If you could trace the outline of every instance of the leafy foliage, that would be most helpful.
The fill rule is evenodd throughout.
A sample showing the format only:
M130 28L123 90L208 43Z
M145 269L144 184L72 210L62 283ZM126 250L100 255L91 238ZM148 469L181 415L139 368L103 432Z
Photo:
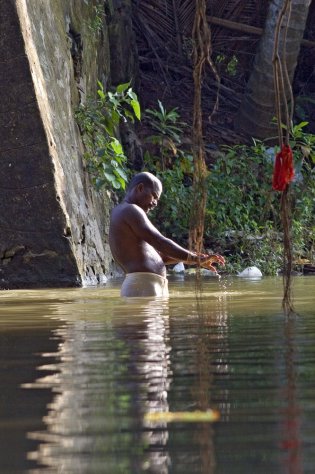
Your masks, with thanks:
M274 193L271 188L271 182L274 150L269 148L262 142L256 141L252 146L238 145L231 147L222 147L222 153L213 165L208 178L208 199L205 228L206 240L210 246L215 246L229 255L228 262L235 271L249 265L258 265L264 273L275 273L279 265L279 261L281 257L281 247L276 229L279 228L279 204Z
M181 168L176 165L173 169L169 169L161 173L157 173L157 175L163 184L163 193L161 197L159 205L154 212L154 217L159 223L159 229L168 236L182 243L187 242L188 237L190 210L189 204L192 200L192 190L191 186L185 184L185 176Z
M294 205L292 217L293 225L293 235L295 246L295 252L299 257L303 256L314 261L315 249L315 135L303 132L303 130L308 124L308 122L302 122L293 127L290 145L295 151L295 165L296 177L293 189Z
M258 265L264 274L276 274L281 267L283 250L280 216L280 194L272 190L273 161L278 148L270 148L262 141L255 140L251 146L243 145L223 146L215 162L211 165L208 179L208 196L205 227L205 247L227 255L227 272L239 271L245 266ZM147 139L158 146L157 155L147 151L145 155L145 165L148 170L158 174L164 186L160 204L155 211L155 217L161 230L178 241L186 244L189 225L189 205L192 201L192 186L193 164L190 150L185 149L183 142L183 130L179 115L176 110L168 112L159 103L159 110L146 114L147 119L152 117L152 127L157 133ZM290 144L294 152L296 177L292 185L292 228L295 258L304 257L314 260L315 235L315 136L304 132L307 123L302 122L293 128ZM165 137L170 138L176 145L176 149L166 146ZM162 153L165 161L159 161ZM186 167L187 161L190 166Z
M76 118L83 136L83 140L86 150L84 156L87 162L87 168L91 175L97 190L106 185L117 190L124 189L128 180L128 172L126 167L127 159L124 153L122 145L119 139L119 122L124 121L131 120L133 123L136 117L139 121L141 117L140 106L136 95L128 83L118 85L114 92L105 92L102 83L98 82L98 100L88 100L86 104L80 106L76 114Z
M193 171L193 158L190 150L187 150L183 140L184 133L187 125L180 121L180 116L176 109L166 110L161 102L158 100L158 109L146 110L145 120L154 133L148 136L146 140L147 149L144 155L144 163L145 169L152 172L158 176L163 184L163 191L158 208L154 211L153 218L159 222L159 229L167 235L183 243L187 240L189 224L189 212L187 212L187 203L191 202L192 192L191 186Z
M146 138L146 142L156 146L158 155L153 158L157 167L163 170L172 166L172 161L180 155L183 160L184 160L183 154L180 148L182 144L182 138L184 131L187 126L186 123L179 121L180 117L176 107L167 112L160 100L158 103L158 109L147 109L145 117L149 123L154 133Z
M226 74L233 77L237 75L238 58L237 58L234 53L230 59L226 55L222 54L218 54L215 59L216 65L220 74L221 74L222 68Z
M215 163L209 176L209 187L207 213L207 237L210 242L216 241L217 245L234 255L239 255L243 264L254 265L259 265L265 274L273 274L281 267L282 255L282 239L280 217L280 199L279 194L271 189L271 180L273 169L273 159L278 149L269 148L262 142L255 142L253 146L238 145L223 148L224 152ZM291 186L292 190L292 223L293 249L295 258L304 257L314 260L315 202L315 178L314 167L315 137L302 131L307 123L301 123L293 128L291 142L295 160L296 177Z

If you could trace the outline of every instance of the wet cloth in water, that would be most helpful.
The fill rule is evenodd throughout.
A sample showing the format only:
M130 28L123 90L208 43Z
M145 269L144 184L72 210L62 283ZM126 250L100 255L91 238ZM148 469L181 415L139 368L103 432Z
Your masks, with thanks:
M148 272L135 272L126 274L125 279L122 285L121 290L121 296L128 297L166 296L170 295L169 294L168 289L168 279L157 274Z

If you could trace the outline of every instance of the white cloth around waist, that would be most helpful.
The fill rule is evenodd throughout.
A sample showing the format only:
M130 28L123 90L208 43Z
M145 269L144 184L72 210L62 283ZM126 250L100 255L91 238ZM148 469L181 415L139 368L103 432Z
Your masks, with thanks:
M126 297L144 297L153 296L164 297L169 296L168 287L168 279L157 274L149 272L135 272L126 274L126 275L121 288L121 296Z

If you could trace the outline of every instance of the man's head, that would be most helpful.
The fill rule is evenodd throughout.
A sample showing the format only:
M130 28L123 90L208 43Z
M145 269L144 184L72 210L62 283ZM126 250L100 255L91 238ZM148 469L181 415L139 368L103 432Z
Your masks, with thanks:
M161 181L152 174L147 172L142 172L135 175L131 180L127 188L126 201L136 204L140 207L146 212L148 212L156 206L162 192L162 186Z

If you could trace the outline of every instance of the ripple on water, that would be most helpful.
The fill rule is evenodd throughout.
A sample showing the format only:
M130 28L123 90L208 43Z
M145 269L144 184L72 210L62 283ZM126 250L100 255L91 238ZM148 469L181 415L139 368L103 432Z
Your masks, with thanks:
M32 293L24 292L21 299L6 294L6 309L0 309L5 316L0 321L0 327L12 341L25 315L25 330L38 336L37 361L25 359L25 364L36 364L37 376L23 381L23 389L40 402L40 390L51 398L45 407L42 429L28 429L28 437L34 444L27 457L37 466L36 472L101 473L165 472L192 473L291 473L310 472L315 460L314 390L315 322L310 280L297 284L296 300L302 309L300 317L287 321L281 312L281 281L272 279L258 282L231 281L204 281L201 297L196 298L193 281L173 283L170 300L121 300L115 287L108 294L105 289L68 290L59 292ZM221 417L218 423L154 423L144 420L145 413L204 411L210 408L219 410ZM31 348L21 345L21 355Z

